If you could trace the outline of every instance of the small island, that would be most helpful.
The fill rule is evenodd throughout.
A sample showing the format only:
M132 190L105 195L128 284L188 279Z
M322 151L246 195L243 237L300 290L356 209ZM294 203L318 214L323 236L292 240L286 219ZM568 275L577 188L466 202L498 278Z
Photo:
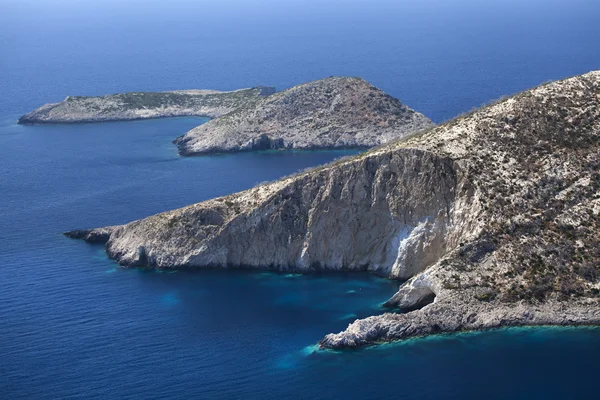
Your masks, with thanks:
M95 97L69 96L63 102L47 104L21 117L18 122L22 124L51 124L119 121L182 116L200 116L213 118L174 140L181 156L271 149L331 149L370 148L430 127L434 125L430 119L408 107L398 100L360 78L344 77L331 77L296 86L278 93L273 87L258 87L227 92L208 90L190 90L163 92L136 92Z
M83 123L136 120L169 117L194 116L215 118L228 113L261 97L275 93L275 87L257 87L232 91L198 90L186 90L159 92L134 92L101 96L69 96L61 102L47 104L23 116L18 120L18 124L50 124Z
M235 111L195 128L175 141L181 155L191 155L271 149L317 149L370 148L433 126L431 120L360 78L348 77L332 77L299 85L247 104Z
M403 282L398 291L385 305L394 311L352 322L345 331L325 336L319 345L335 349L363 346L428 334L524 325L573 325L600 324L600 70L580 76L549 83L495 103L441 125L342 160L242 192L184 207L119 226L69 232L67 236L104 243L108 256L124 266L162 268L255 268L303 272L323 270L366 271ZM239 111L239 120L247 127L248 116L260 111ZM355 113L361 115L363 103L355 103ZM373 94L389 104L398 104L377 93Z

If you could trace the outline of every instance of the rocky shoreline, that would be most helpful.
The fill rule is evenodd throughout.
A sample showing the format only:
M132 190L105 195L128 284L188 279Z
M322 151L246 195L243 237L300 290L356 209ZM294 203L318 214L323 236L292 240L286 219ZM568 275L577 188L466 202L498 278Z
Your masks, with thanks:
M199 203L118 226L70 232L66 235L92 241L106 241L107 255L124 266L147 266L159 268L248 267L304 272L319 270L365 270L394 279L407 280L385 305L405 313L388 313L355 321L342 332L325 336L319 344L325 348L352 348L427 334L523 325L590 325L600 323L600 71L539 86L441 125L342 160L239 193Z
M408 313L387 313L354 321L344 331L327 335L319 342L320 348L340 349L361 347L433 334L488 330L506 327L529 326L577 326L600 325L600 305L597 299L589 298L561 301L554 299L542 302L522 300L515 303L504 304L500 302L485 298L486 292L476 288L455 293L443 289L443 282L436 281L435 274L423 273L418 279L428 279L425 291L435 286L435 302L412 311L413 304L422 298L414 289L414 282L402 287L394 297L405 297L398 303L391 302L395 308Z

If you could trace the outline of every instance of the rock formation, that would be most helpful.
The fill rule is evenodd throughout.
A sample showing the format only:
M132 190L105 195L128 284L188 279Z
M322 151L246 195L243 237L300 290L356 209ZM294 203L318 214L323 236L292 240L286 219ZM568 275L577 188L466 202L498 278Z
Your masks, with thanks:
M365 148L382 144L434 125L429 119L407 107L398 100L358 78L333 77L300 85L278 93L271 87L260 87L227 92L204 90L191 90L160 92L136 92L93 97L79 96L68 96L63 102L47 104L21 117L18 122L22 124L53 124L116 121L181 116L206 116L214 119L194 129L175 140L181 155L185 155L269 149Z
M246 105L233 112L195 128L175 141L181 155L185 155L267 149L363 148L375 146L434 125L431 121L362 79L345 77L332 77L299 85Z
M274 93L275 89L271 87L258 87L227 92L223 92L211 90L189 90L158 92L135 92L102 96L69 96L61 102L47 104L21 117L18 122L22 124L50 124L96 122L131 120L181 116L201 116L214 118L230 112L259 98Z
M248 267L298 271L331 270L367 270L386 277L407 280L385 306L402 310L355 321L343 332L325 336L320 346L331 348L356 347L424 334L515 325L556 324L600 324L600 75L599 71L537 87L431 129L362 154L239 193L152 216L120 226L77 232L70 235L90 240L105 238L107 255L123 265L166 268L207 267Z

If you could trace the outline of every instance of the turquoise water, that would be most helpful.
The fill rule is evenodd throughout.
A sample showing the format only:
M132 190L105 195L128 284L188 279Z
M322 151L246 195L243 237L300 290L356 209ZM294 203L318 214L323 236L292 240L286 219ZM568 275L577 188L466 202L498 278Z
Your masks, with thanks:
M284 87L331 75L360 75L439 122L501 95L516 92L545 81L600 68L598 47L600 7L598 1L421 1L221 1L81 1L4 0L0 17L0 239L0 399L175 399L188 398L211 399L443 399L596 399L600 330L589 328L565 329L549 328L521 329L432 337L355 351L339 352L315 351L315 343L327 333L340 331L355 319L382 312L379 305L396 291L397 283L366 275L331 274L305 275L249 271L163 271L122 269L107 259L101 247L67 239L60 234L71 229L117 224L244 189L354 152L267 152L180 159L170 140L206 120L193 118L63 126L17 126L18 116L39 105L71 95L186 88L232 89L262 84Z

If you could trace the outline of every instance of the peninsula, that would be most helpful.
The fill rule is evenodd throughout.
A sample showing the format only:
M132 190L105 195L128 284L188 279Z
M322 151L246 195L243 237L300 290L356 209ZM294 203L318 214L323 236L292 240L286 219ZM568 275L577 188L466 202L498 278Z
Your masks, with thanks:
M310 149L365 148L376 146L434 125L429 119L362 79L349 77L332 77L305 83L246 104L238 109L195 128L175 141L181 155L187 155L269 149Z
M21 117L17 123L24 124L50 124L83 123L132 120L184 116L197 116L215 118L230 112L242 106L255 101L259 98L275 93L275 87L256 87L225 92L212 90L186 90L159 92L134 92L101 96L69 96L61 102L47 104Z
M122 225L67 233L70 237L106 242L106 254L124 266L168 268L245 267L304 272L319 270L360 270L403 281L397 293L385 305L394 311L352 322L345 331L325 336L320 343L325 348L350 348L426 334L522 325L557 324L561 325L600 324L600 71L539 86L441 125L379 147L365 153L245 191L181 208Z

